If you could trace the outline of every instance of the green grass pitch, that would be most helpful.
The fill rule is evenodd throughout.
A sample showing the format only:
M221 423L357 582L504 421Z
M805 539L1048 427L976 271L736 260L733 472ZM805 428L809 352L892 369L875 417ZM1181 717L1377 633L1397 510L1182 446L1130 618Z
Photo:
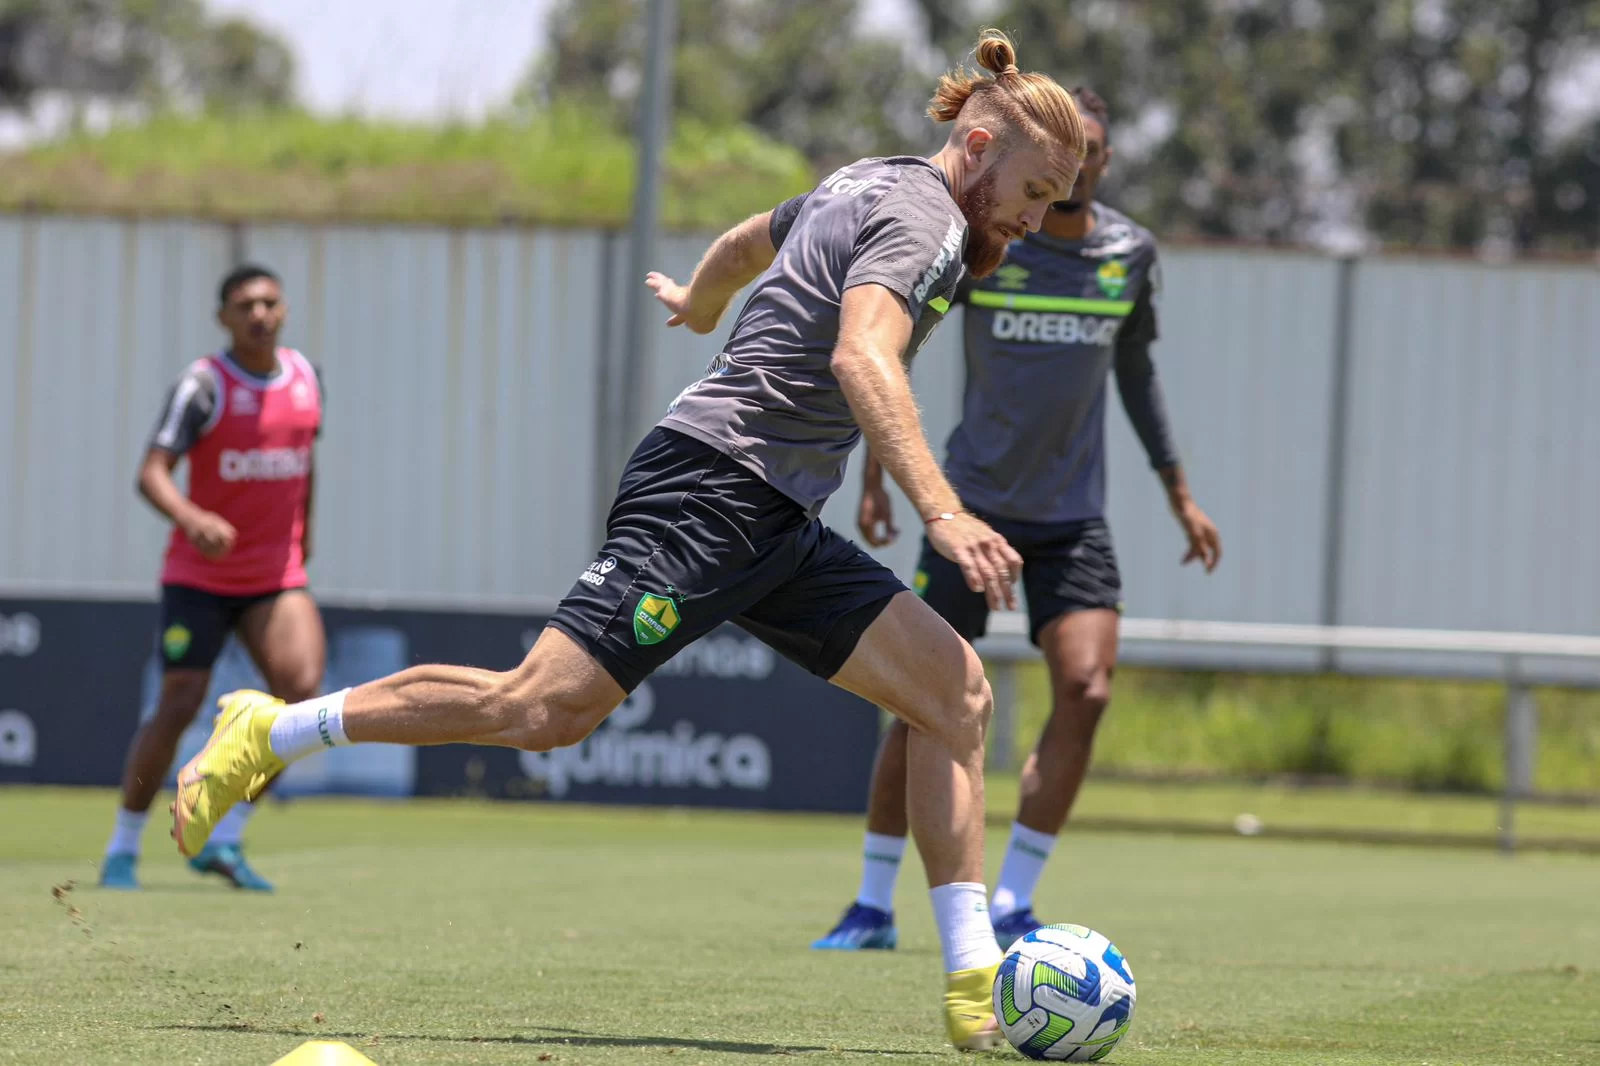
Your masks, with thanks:
M250 837L259 868L280 885L274 897L247 896L186 871L153 816L142 871L148 890L123 896L94 889L95 864L110 826L111 792L0 788L0 1063L269 1063L308 1039L344 1039L378 1063L755 1064L785 1060L902 1063L957 1061L940 1037L938 948L916 860L908 860L898 895L902 946L896 953L814 953L806 945L830 925L855 888L861 824L849 818L427 802L301 801L262 810ZM1600 1063L1600 861L1589 857L1231 839L1068 831L1037 900L1045 917L1088 924L1110 935L1128 955L1141 994L1130 1035L1108 1061L1135 1064ZM991 877L1005 842L999 828L989 838Z

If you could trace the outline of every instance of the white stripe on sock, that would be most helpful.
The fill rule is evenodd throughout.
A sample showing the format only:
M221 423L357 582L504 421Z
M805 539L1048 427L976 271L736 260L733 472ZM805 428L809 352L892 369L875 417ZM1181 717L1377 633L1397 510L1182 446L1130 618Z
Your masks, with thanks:
M1033 895L1056 840L1055 836L1036 831L1017 823L1013 823L1010 841L1002 866L993 899L994 915L1001 917L1031 907Z
M856 902L892 913L895 887L906 844L906 838L876 834L868 832L865 837L862 878Z

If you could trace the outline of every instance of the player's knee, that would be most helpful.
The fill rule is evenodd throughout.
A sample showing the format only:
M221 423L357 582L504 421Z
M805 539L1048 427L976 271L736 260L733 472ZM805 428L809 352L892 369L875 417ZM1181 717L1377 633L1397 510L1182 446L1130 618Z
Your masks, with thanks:
M579 743L591 734L613 708L595 705L589 700L557 698L544 700L545 731L542 740L550 747L568 747Z
M965 711L969 728L975 729L980 735L986 733L994 708L993 693L989 683L980 667L976 672L975 677L966 694Z
M193 722L204 700L209 683L209 675L203 673L192 677L179 674L170 674L165 677L155 713L150 722L151 728L182 732Z
M312 699L318 695L321 684L321 671L311 667L290 672L277 679L274 694L289 703L296 703Z
M548 684L543 685L520 670L502 675L492 691L487 694L487 701L496 717L498 738L506 745L529 751L546 751L579 743L591 733L615 706L598 704L595 699L581 691Z
M959 754L982 750L985 735L993 710L993 698L992 691L976 653L969 646L966 651L962 685L959 698L953 701L951 713L946 716L950 724L948 740Z
M1056 710L1088 724L1091 728L1109 703L1112 671L1110 664L1091 658L1071 664L1055 672L1053 688Z

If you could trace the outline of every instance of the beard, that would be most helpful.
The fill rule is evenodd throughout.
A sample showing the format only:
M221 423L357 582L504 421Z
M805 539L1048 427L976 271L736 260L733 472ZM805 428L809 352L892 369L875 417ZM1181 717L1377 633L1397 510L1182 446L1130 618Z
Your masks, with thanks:
M992 218L997 170L992 166L983 176L961 193L957 203L968 225L968 235L963 261L973 277L981 278L993 273L1003 262L1012 237L996 228Z

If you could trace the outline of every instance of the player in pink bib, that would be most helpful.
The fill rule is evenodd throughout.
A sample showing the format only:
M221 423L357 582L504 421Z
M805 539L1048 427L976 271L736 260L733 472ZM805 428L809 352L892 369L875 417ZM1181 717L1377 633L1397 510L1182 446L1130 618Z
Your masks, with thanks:
M275 695L296 701L318 694L327 656L321 616L307 589L314 446L323 420L320 376L301 353L276 344L287 311L279 280L265 268L244 265L222 281L218 319L231 338L230 349L192 362L171 389L139 474L140 493L174 525L162 573L162 601L158 645L165 669L157 711L136 733L127 760L117 821L101 870L103 887L136 889L139 843L148 810L170 768L182 734L194 720L209 686L212 668L231 632L242 642ZM243 889L271 890L244 858L240 837L251 806L239 805L239 818L220 822L205 848L189 862L197 871L217 873ZM171 474L185 456L189 463L189 491L186 497Z

